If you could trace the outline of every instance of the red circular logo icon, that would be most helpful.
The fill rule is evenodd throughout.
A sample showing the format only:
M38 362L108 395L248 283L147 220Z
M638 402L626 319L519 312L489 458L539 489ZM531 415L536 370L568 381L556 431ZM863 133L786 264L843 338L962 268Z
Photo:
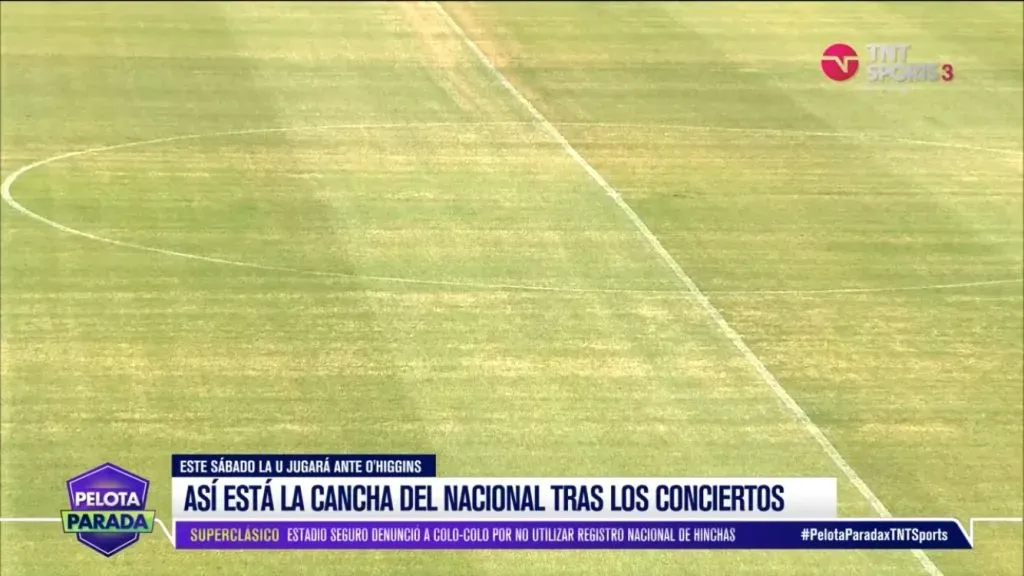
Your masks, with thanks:
M820 62L821 68L825 75L829 78L834 81L840 82L848 80L855 75L859 67L859 62L857 54L853 47L842 43L837 43L831 45L825 49Z

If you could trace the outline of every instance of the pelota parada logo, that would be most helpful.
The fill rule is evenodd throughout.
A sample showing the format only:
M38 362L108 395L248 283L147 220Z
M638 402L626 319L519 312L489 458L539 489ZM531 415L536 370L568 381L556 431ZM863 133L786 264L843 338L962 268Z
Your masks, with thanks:
M873 43L866 45L867 59L866 72L867 82L875 84L943 83L953 81L955 74L954 66L950 63L926 62L911 62L909 58L911 45L904 43ZM837 82L845 82L855 77L861 67L861 58L855 48L846 43L835 43L825 49L820 60L821 71L830 79Z
M149 481L111 463L105 463L67 481L67 491L71 510L61 510L61 519L64 532L75 534L79 542L108 557L112 556L138 542L141 533L153 533L155 522L155 510L145 510L149 486Z

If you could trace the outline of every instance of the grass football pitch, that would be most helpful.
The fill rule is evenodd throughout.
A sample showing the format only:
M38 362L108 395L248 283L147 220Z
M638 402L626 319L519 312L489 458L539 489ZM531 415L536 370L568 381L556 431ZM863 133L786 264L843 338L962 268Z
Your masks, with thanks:
M3 517L53 517L65 506L64 480L109 460L152 480L151 504L168 518L170 455L191 452L436 452L444 476L838 476L841 516L878 516L878 510L812 434L818 429L894 517L1021 517L1022 510L1024 159L1024 10L1021 3L492 3L444 5L401 3L15 3L0 5L2 174L65 153L90 150L20 173L9 190L14 202L49 222L2 205L2 425L0 511ZM951 552L490 552L176 553L160 533L107 560L49 524L1 524L0 565L3 576L78 574L256 575L850 574L1020 575L1024 570L1021 524L980 524L975 551ZM832 83L818 68L822 49L833 43L907 42L911 61L953 63L955 81L871 91L863 77ZM784 401L776 382L808 414L806 423ZM465 39L508 79L505 85Z

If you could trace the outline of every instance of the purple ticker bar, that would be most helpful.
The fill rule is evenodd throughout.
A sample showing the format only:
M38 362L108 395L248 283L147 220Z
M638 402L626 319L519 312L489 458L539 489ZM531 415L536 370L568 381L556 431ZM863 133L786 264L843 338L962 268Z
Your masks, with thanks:
M971 542L958 523L952 520L888 520L730 521L626 521L414 521L410 522L292 521L181 521L175 522L175 548L188 550L437 550L646 549L650 550L703 549L971 549Z

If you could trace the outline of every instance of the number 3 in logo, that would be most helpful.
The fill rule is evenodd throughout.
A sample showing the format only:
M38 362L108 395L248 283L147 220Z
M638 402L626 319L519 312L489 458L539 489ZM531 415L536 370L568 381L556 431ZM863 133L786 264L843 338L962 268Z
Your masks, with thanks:
M941 79L945 82L951 82L954 78L954 69L952 65L947 63L942 65L942 69L943 73Z

